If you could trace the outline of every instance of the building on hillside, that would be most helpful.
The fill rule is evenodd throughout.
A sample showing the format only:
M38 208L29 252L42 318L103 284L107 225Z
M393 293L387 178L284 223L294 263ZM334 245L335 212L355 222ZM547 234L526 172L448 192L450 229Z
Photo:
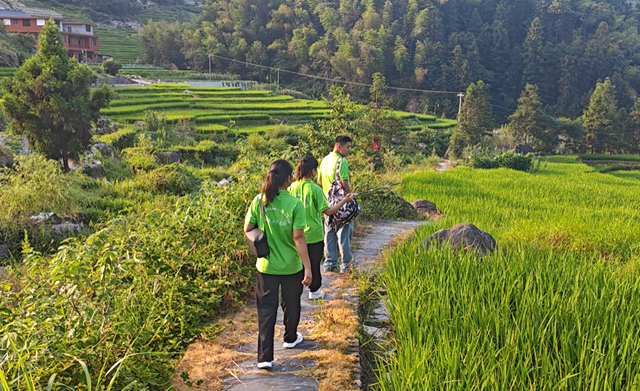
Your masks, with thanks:
M98 36L94 34L94 24L87 22L79 22L65 21L56 19L55 21L58 25L63 38L65 48L67 49L70 57L73 57L84 63L97 63L102 62L102 56L98 55ZM38 43L39 35L46 22L46 18L30 15L22 11L0 9L0 19L3 20L6 31L10 33L18 33L31 34L35 40L37 49Z

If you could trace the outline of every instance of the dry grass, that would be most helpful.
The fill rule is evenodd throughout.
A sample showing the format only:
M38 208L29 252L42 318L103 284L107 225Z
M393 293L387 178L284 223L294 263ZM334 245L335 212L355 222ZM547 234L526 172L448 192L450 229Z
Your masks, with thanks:
M222 378L233 374L226 368L232 367L237 363L253 358L255 354L240 353L233 350L237 346L254 341L256 337L257 325L255 306L244 308L232 316L222 319L217 323L225 328L214 338L207 340L206 336L201 336L199 340L189 346L180 364L176 367L173 385L177 391L184 391L193 389L182 380L182 374L186 372L189 376L189 380L194 384L198 384L198 389L216 391L222 389Z

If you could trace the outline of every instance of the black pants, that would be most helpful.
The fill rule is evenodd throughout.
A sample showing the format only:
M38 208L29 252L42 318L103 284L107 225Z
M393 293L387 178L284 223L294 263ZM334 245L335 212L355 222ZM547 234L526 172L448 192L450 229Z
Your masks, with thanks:
M284 314L284 324L285 328L284 341L290 343L296 341L301 309L300 300L303 289L302 281L304 277L304 270L292 275L273 275L257 272L257 284L256 288L257 310L259 330L258 343L258 362L274 361L274 331L276 322L279 293L281 287L281 304Z
M321 264L324 253L324 241L319 242L311 244L307 244L309 257L310 259L312 274L312 282L309 287L310 291L315 292L319 290L322 285Z

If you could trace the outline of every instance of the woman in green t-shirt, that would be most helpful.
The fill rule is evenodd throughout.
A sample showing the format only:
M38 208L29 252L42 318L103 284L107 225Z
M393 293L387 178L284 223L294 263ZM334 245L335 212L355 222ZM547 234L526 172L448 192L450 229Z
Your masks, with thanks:
M320 299L325 295L320 288L322 284L321 267L321 263L324 250L324 225L322 219L322 215L330 216L335 213L346 203L351 201L353 197L350 193L337 205L329 207L327 199L321 187L313 181L317 176L318 161L312 156L303 156L297 164L296 177L297 181L292 184L289 188L290 193L301 200L304 206L306 217L306 226L304 230L313 278L309 288L309 299L313 300Z
M291 166L286 160L278 160L272 163L260 195L255 197L246 215L244 231L248 232L257 227L261 228L266 235L270 253L267 257L258 259L256 264L257 272L256 297L259 328L258 345L258 368L265 369L271 368L274 357L274 331L277 315L279 289L283 290L281 296L285 330L283 347L292 348L303 341L303 335L297 331L300 318L300 300L303 290L303 285L309 285L312 280L311 269L304 232L306 225L306 218L303 204L299 199L289 194L287 190L293 179ZM261 216L261 203L264 207L264 222Z

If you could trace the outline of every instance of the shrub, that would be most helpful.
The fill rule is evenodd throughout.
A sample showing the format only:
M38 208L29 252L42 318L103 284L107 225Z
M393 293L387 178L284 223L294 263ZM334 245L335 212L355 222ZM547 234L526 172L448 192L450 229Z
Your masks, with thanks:
M478 153L475 153L471 155L468 163L470 167L482 169L506 168L510 169L527 172L532 170L533 166L533 154L522 155L509 152L506 152L494 157L484 156Z
M102 67L104 72L105 73L112 76L116 76L118 73L121 68L122 70L122 64L116 61L112 60L107 60L102 63Z
M101 136L96 138L98 140L110 144L114 149L119 150L124 150L122 149L133 147L136 138L137 130L132 127L127 127L111 134Z
M128 148L122 151L125 157L125 161L134 169L147 170L152 170L158 166L156 159L150 149L142 147L137 147L133 148Z
M201 185L201 180L183 165L175 163L174 164L166 165L152 171L140 178L143 182L154 188L158 192L174 194L175 195L185 195L198 190Z

